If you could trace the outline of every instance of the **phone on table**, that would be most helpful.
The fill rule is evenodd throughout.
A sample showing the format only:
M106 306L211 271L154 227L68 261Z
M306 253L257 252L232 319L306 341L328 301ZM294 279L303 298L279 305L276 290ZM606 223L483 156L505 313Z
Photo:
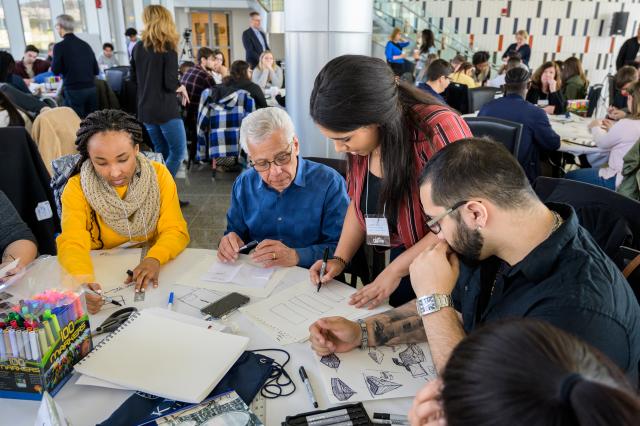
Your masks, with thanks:
M212 318L219 319L241 307L250 301L249 297L235 292L233 292L210 304L201 309L201 313L211 316Z

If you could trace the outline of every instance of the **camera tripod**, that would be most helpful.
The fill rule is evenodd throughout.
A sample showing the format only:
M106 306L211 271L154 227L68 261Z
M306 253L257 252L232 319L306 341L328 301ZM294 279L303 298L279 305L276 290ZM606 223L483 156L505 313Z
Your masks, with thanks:
M194 61L195 57L194 53L193 46L190 39L190 35L183 34L183 39L181 43L181 52L179 58L179 63L182 63L186 61Z

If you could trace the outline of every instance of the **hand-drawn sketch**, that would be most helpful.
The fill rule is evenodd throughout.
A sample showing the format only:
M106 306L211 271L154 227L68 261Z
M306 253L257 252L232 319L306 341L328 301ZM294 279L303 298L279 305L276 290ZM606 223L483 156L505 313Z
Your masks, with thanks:
M365 383L369 391L373 397L385 394L394 390L401 387L403 385L383 378L373 376L369 376L365 375Z
M337 355L333 354L329 354L331 355L326 355L321 357L320 362L330 368L336 369L337 370L340 364L340 360Z
M381 350L374 348L369 348L369 350L368 354L371 359L378 364L381 364L384 358L384 354Z
M352 397L356 392L351 389L348 385L338 378L331 378L331 386L333 394L338 401L345 401Z
M424 353L418 345L409 343L408 348L398 354L398 358L392 358L394 364L401 366L411 373L413 377L425 377L429 375L421 363L425 362L426 358Z

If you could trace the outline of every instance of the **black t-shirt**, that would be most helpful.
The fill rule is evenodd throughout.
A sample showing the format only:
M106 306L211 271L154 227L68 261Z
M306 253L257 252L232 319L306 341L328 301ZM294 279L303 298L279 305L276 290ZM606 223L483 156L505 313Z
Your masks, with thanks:
M534 318L544 320L584 340L604 353L622 369L634 384L638 383L638 370L640 359L640 307L629 285L616 266L604 253L590 235L578 222L577 216L569 205L547 203L548 207L560 214L565 221L561 227L517 264L512 267L495 257L484 260L475 269L461 264L460 277L452 294L455 308L462 313L464 328L467 333L485 323L512 317L519 318Z
M360 200L360 209L366 217L367 214L381 216L384 214L388 221L389 230L391 234L397 234L397 215L394 215L379 204L379 199L381 191L382 180L369 171L368 174L368 182L365 177L365 181L363 184L363 189ZM368 192L368 203L367 200L367 194ZM369 187L367 192L367 185Z

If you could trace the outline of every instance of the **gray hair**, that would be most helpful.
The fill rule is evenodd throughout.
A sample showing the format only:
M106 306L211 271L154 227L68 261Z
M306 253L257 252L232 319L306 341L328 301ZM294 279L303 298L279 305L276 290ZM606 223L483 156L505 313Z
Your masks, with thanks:
M240 130L240 143L243 150L248 153L248 143L257 144L261 142L277 130L283 130L286 142L290 143L295 135L295 131L293 123L290 117L284 109L277 107L268 107L259 109L245 117L242 122Z
M74 26L75 22L73 17L67 14L61 14L63 15L58 15L56 18L56 25L58 25L64 30L67 32L73 32L74 30Z

